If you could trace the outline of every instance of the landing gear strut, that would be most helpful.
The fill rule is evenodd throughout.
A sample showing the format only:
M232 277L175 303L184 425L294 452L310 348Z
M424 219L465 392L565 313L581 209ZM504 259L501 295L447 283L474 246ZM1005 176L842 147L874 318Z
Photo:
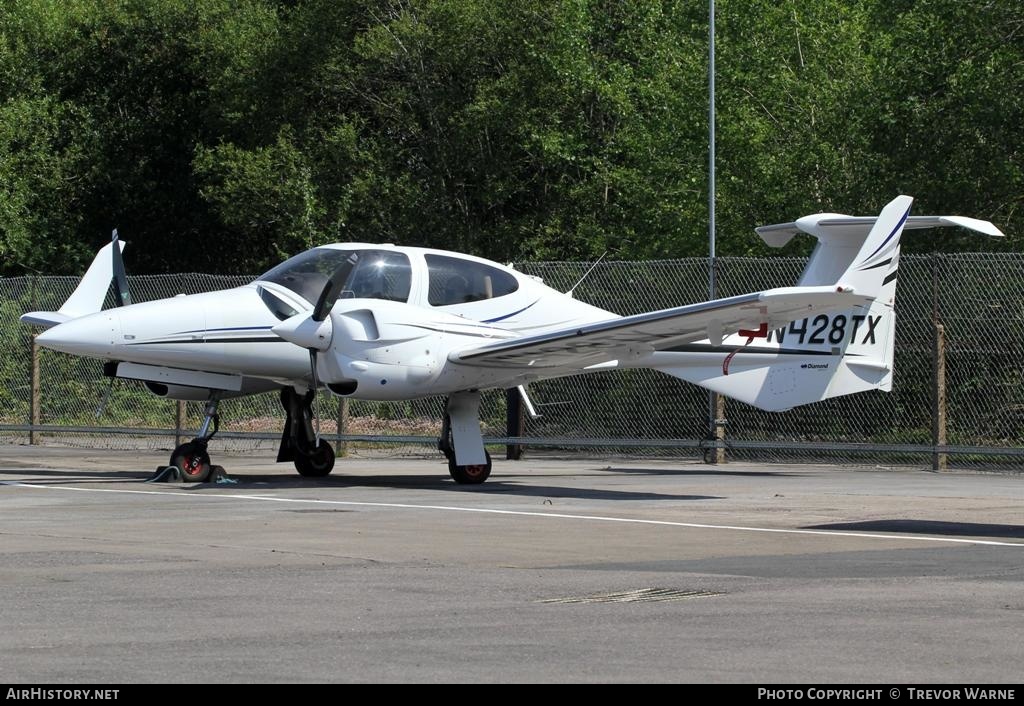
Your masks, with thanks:
M286 412L286 421L277 458L277 462L292 461L300 475L307 477L325 477L332 471L335 461L335 454L329 443L319 438L313 427L313 416L312 405L316 394L314 389L300 395L293 387L286 387L281 389L281 402Z
M204 420L197 437L175 448L170 457L170 465L179 468L182 480L188 482L204 482L208 479L213 468L207 449L208 443L219 430L219 416L217 412L219 397L215 394L211 394L204 410Z
M478 413L480 397L478 391L454 393L447 399L441 434L438 443L438 449L447 457L450 475L458 484L481 484L489 477L492 466L491 457L484 447L480 430Z

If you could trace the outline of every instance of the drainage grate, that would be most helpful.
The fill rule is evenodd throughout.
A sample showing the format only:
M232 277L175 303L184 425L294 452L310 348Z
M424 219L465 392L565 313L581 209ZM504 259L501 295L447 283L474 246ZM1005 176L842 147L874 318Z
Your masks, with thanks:
M665 588L647 588L628 591L599 594L587 596L568 597L540 600L539 603L558 604L597 603L652 602L661 601L671 601L702 597L710 597L724 595L725 592L701 590L685 590Z

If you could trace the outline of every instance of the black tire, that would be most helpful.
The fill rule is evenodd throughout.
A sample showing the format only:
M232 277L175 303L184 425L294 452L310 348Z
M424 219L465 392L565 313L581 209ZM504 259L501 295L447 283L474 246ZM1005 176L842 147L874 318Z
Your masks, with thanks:
M457 466L455 462L453 454L448 463L451 477L459 484L482 484L490 475L492 467L492 462L489 452L485 451L486 464L478 465Z
M335 464L335 453L330 444L321 439L319 445L311 455L297 455L293 462L299 474L305 477L324 477L330 474Z
M210 457L206 449L206 445L191 441L177 447L172 453L170 459L170 465L177 467L184 482L204 482L208 479L211 468Z

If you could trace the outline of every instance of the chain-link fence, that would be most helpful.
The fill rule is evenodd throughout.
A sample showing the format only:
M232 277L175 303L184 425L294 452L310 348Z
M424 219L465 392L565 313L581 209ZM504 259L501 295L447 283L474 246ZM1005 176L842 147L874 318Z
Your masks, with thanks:
M951 467L1016 469L1024 460L1024 392L1021 387L1024 346L1024 255L950 254L902 257L897 302L896 372L892 393L869 392L816 403L782 413L768 413L732 400L725 402L724 429L727 458L754 460L858 462L926 467L946 458ZM0 440L129 448L171 448L178 438L189 439L201 422L201 403L181 404L152 396L138 383L103 378L100 362L33 349L30 329L17 321L28 310L55 310L73 290L77 277L21 277L0 280ZM631 370L599 373L534 383L529 390L541 416L527 419L517 440L534 449L587 450L590 454L701 458L712 444L708 392L655 371ZM405 402L347 402L322 394L317 401L323 435L343 441L348 452L433 453L444 401L438 398ZM632 314L707 299L708 260L693 258L669 261L600 263L576 288L576 297L621 314ZM275 393L222 402L220 445L237 449L276 448L285 417ZM800 258L721 258L716 275L720 297L795 283L806 261ZM236 286L253 278L186 274L129 278L133 299L139 301ZM519 266L563 292L578 282L590 264L553 262ZM481 413L486 436L500 444L506 440L507 395L502 391L485 392Z

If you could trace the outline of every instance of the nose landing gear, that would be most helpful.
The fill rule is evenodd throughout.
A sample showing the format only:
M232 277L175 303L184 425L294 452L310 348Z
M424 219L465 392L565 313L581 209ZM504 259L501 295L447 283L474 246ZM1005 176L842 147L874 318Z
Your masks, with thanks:
M217 394L213 393L208 400L204 412L204 420L197 437L175 448L171 455L169 465L177 468L184 482L204 482L208 480L213 469L220 468L211 465L210 458L207 448L209 442L217 432L219 428L219 416L217 412L219 401Z

